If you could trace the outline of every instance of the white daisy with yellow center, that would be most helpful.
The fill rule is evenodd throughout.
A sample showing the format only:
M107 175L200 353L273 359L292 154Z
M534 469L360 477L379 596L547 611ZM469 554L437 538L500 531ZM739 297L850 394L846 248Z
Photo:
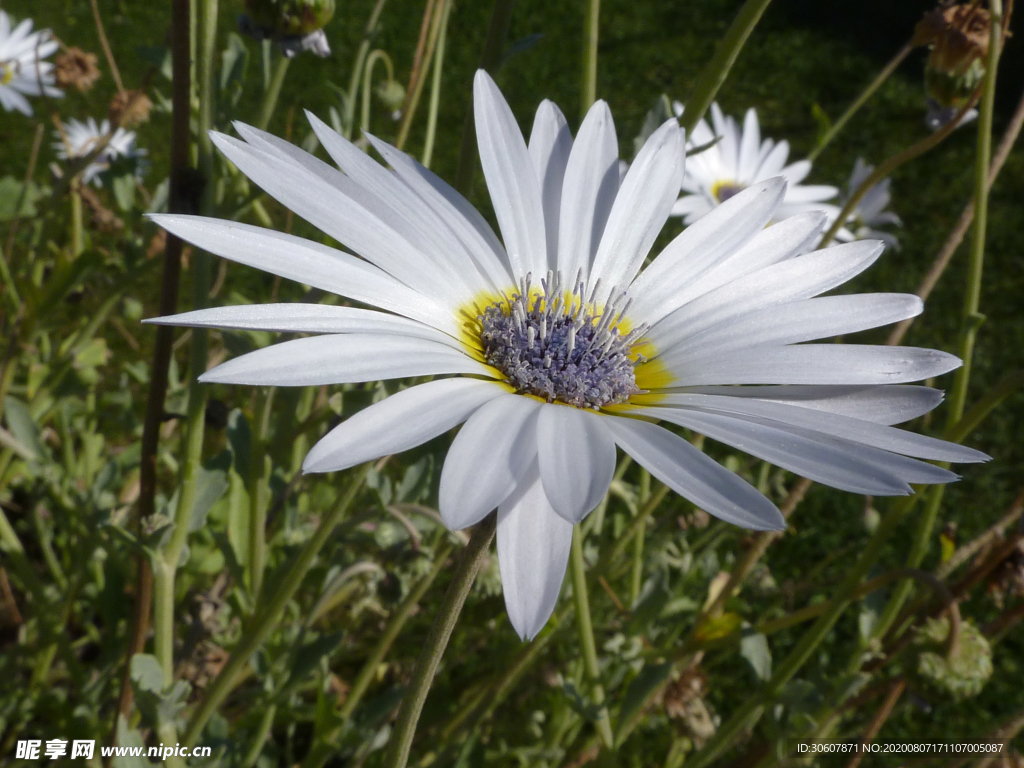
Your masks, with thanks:
M51 38L49 30L32 32L33 23L31 19L25 19L13 29L10 16L0 9L0 103L6 111L17 111L30 117L33 113L30 103L25 97L45 95L56 98L63 96L62 91L54 86L53 64L44 60L57 51L59 44Z
M91 117L84 122L72 118L54 133L55 139L53 147L58 157L63 160L74 159L87 156L102 145L102 149L86 167L82 173L82 180L86 183L92 183L96 186L102 186L101 175L119 161L127 161L136 177L141 178L145 169L143 158L148 154L136 146L136 134L121 127L117 128L112 135L109 121L105 119L98 123Z
M870 495L908 494L910 483L944 483L955 475L918 459L977 462L987 457L976 451L890 427L934 408L942 394L930 388L896 386L957 368L957 358L927 349L799 343L896 322L922 310L913 295L819 296L869 267L882 245L863 241L809 253L820 236L825 216L808 212L767 228L787 192L784 178L751 185L683 232L641 272L654 240L668 218L683 175L683 135L673 119L652 134L620 183L616 132L606 103L594 104L574 140L560 111L547 100L539 107L528 143L491 77L480 71L475 80L474 105L480 156L504 244L463 196L410 157L370 136L389 170L310 115L313 130L338 169L269 134L237 124L242 140L213 135L220 151L266 192L358 255L271 230L195 216L154 216L164 228L205 250L379 309L297 304L222 307L163 318L160 323L319 334L270 346L224 363L200 377L202 381L252 385L309 386L420 376L447 376L402 390L347 419L316 444L303 462L306 472L331 472L414 447L462 424L441 470L439 508L452 530L474 525L496 507L498 556L509 619L521 637L535 637L554 609L569 556L572 527L596 506L610 487L619 447L676 491L708 512L743 527L769 531L785 525L779 510L748 483L657 422L663 420L698 432L825 484Z
M747 111L741 129L734 118L724 115L717 104L711 104L711 126L703 119L698 122L689 141L689 147L708 147L689 157L681 187L683 194L673 207L672 214L683 218L687 226L749 186L781 175L788 183L787 191L775 214L774 221L780 221L798 213L821 210L833 221L840 209L825 202L835 197L839 191L834 186L801 184L813 168L810 161L803 160L788 164L789 144L784 140L777 143L769 138L762 140L756 111L752 108ZM683 105L677 102L673 105L678 116L683 115Z

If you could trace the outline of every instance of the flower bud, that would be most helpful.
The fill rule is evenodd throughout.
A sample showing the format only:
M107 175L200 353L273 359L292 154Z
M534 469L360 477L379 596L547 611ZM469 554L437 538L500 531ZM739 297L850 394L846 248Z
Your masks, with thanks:
M928 97L940 107L961 109L976 89L984 76L990 36L990 13L978 5L960 4L934 10L926 14L916 28L914 42L919 45L928 45L931 51L925 67L925 87Z
M948 653L947 643L950 629L949 618L944 617L928 620L916 633L913 644L917 656L912 673L922 687L958 700L975 696L979 693L993 672L991 647L988 641L978 628L969 620L962 621L957 642L952 654Z
M322 28L332 19L335 9L335 0L246 0L246 9L253 22L260 27L271 32L278 37L305 36Z
M399 81L391 80L380 82L374 89L375 94L388 109L393 112L401 109L405 99L405 89Z

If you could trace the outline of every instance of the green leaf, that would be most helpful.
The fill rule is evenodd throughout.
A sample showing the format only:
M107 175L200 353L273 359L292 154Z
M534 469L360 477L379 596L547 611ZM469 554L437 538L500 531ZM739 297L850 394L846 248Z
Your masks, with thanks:
M195 498L190 515L189 531L193 532L202 528L205 524L207 515L210 509L224 494L229 488L227 473L222 469L211 470L204 467L199 470Z
M21 181L12 176L5 176L0 179L0 221L7 221L17 218L23 218L35 216L37 212L35 203L45 195L48 191L31 181L27 186Z
M134 172L129 172L114 176L111 180L111 187L116 201L120 210L124 212L130 211L134 207L136 188L136 180Z
M27 405L19 399L8 395L4 400L4 416L11 434L19 447L11 446L15 451L22 454L24 458L39 461L46 457L46 450L40 439L38 426L33 418Z
M251 452L251 432L249 424L243 412L239 409L233 409L228 417L228 425L226 434L233 457L235 471L243 478L248 478L250 473L249 464Z
M619 730L614 741L618 743L622 734L630 731L629 725L636 715L640 712L652 693L667 680L672 670L673 664L669 662L653 665L645 665L637 676L629 685L623 698L618 719Z
M140 749L145 753L145 742L138 731L129 727L128 723L123 715L119 715L117 726L117 740L118 746ZM149 768L153 765L145 757L124 755L125 756L115 756L112 761L113 768Z
M324 635L300 647L295 653L294 660L291 666L289 682L293 684L301 682L318 667L322 659L331 655L344 639L344 632L337 632Z
M750 664L758 678L763 681L770 679L772 671L772 657L766 636L761 633L750 633L743 637L740 644L740 653Z

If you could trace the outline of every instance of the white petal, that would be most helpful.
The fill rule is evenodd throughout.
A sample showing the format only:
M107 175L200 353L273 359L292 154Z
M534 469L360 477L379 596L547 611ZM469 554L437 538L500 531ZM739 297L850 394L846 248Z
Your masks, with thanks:
M311 286L404 315L442 330L459 333L452 311L406 286L380 269L349 254L309 240L263 228L206 217L154 213L150 218L169 232L213 254Z
M383 167L329 126L310 114L309 118L314 131L324 148L345 174L386 204L395 219L402 217L417 234L417 245L432 254L434 264L453 280L462 280L477 292L505 288L504 284L495 286L478 269L463 243L419 196L396 175Z
M555 607L561 589L570 552L573 526L557 515L548 502L535 463L512 495L499 506L496 536L499 566L507 612L514 629L522 639L531 640L542 630Z
M989 457L979 451L942 440L850 417L787 404L745 397L738 398L699 394L679 394L673 393L659 398L659 404L697 408L719 412L755 416L819 432L827 436L836 437L893 452L930 460L969 463L986 461Z
M446 525L453 530L465 528L478 522L512 493L537 456L536 435L536 417L541 403L533 399L513 394L505 394L494 399L479 408L468 420L454 440L445 460L440 480L439 497L439 510Z
M591 269L591 279L602 281L604 298L615 288L625 289L637 274L668 217L679 190L683 175L685 154L682 134L675 120L671 119L654 132L641 149L622 182L614 203Z
M751 181L755 180L760 158L761 143L760 138L760 133L756 110L751 108L746 111L738 159L739 179Z
M457 307L472 296L473 292L437 269L437 265L412 241L416 239L414 230L395 216L382 201L339 172L323 164L334 175L329 179L309 172L303 167L224 135L211 132L211 138L220 151L248 177L281 203L312 224L407 285L442 298L448 306Z
M785 521L778 509L769 500L738 476L723 467L680 437L657 425L634 419L613 417L608 419L608 426L619 446L661 481L705 511L731 523L756 530L782 530L785 526Z
M809 174L812 166L809 160L802 160L793 163L781 170L781 174L788 180L790 186L798 185Z
M458 340L427 325L395 315L365 309L317 304L289 303L285 304L258 304L217 307L146 320L142 322L159 325L300 333L373 333L413 337L441 343L461 351L465 348Z
M659 350L668 350L683 339L725 321L762 308L813 297L844 283L870 266L882 254L883 246L873 240L839 245L780 262L743 276L689 302L660 321L647 335Z
M548 270L547 248L540 186L524 140L512 113L496 85L485 71L478 69L474 81L474 107L476 131L480 158L495 213L515 277L522 277L531 272L536 284Z
M303 472L330 472L342 470L360 463L407 450L428 441L462 423L484 404L505 392L503 388L491 382L465 378L454 378L435 381L405 389L360 411L329 432L308 453L303 463Z
M563 114L553 102L545 99L537 109L528 147L540 185L545 222L547 249L550 258L558 253L560 208L562 197L563 182L567 164L573 144L572 136Z
M543 404L539 412L537 429L539 466L546 496L557 513L571 523L579 522L600 503L608 489L615 469L616 457L615 443L604 422L608 418L573 407Z
M246 354L217 366L199 377L200 382L281 386L303 386L362 382L416 376L463 373L490 377L490 369L463 353L444 345L420 339L380 334L330 334L287 341Z
M414 190L466 245L481 271L496 285L511 285L515 283L505 251L490 226L479 212L465 198L439 177L414 159L370 134L366 134L367 139L409 187Z
M595 255L619 189L618 162L618 145L613 119L606 102L599 100L589 110L581 126L571 151L566 168L561 201L557 266L566 282L572 282L580 269L584 279L588 279L592 261Z
M767 225L784 196L786 183L780 179L771 179L744 190L715 208L688 227L670 243L634 281L630 292L634 300L633 315L646 322L657 320L689 299L684 295L677 299L695 279L740 248Z
M813 384L817 385L896 384L922 380L946 373L962 365L959 359L941 351L917 348L862 345L810 344L804 345L746 350L716 358L705 358L699 366L687 367L685 362L666 366L677 378L675 386L690 386L714 384Z
M736 398L753 398L832 413L888 426L912 420L932 410L942 402L943 391L921 386L900 385L862 386L822 386L783 385L758 387L716 386L686 388L685 394L703 394Z
M819 297L761 309L729 320L685 339L672 349L673 356L684 354L694 360L710 355L718 355L764 345L779 346L853 333L885 325L918 315L923 311L923 301L915 295L883 293Z
M670 407L636 409L635 414L661 419L693 430L783 468L829 486L856 493L875 495L904 495L911 492L909 485L897 475L859 457L857 447L851 444L851 450L844 450L787 430L784 425L771 426L715 413L708 413Z

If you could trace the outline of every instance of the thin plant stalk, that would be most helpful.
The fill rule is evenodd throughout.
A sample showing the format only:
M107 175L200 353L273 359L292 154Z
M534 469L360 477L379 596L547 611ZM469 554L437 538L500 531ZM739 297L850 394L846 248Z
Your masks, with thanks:
M70 193L71 203L71 258L74 259L81 255L84 250L84 239L82 198L76 184L72 185Z
M194 208L191 192L186 182L189 160L191 101L191 5L189 0L173 0L171 40L172 58L172 122L170 156L170 185L168 207L171 212L184 212ZM137 525L151 517L155 510L155 498L157 486L157 454L164 409L175 329L169 326L157 326L150 380L143 425L140 467L139 496L135 521ZM127 717L130 711L133 695L129 673L130 657L143 651L148 630L153 584L153 574L148 560L140 555L136 560L138 572L132 634L122 679L119 713ZM174 314L177 310L183 241L168 233L164 254L159 303L159 315Z
M934 148L949 136L976 102L979 95L975 94L953 118L937 131L887 159L880 164L863 180L861 184L850 196L828 230L820 240L820 248L829 244L870 189L904 164Z
M596 724L598 732L605 747L610 749L615 745L608 710L604 703L604 692L600 680L600 671L590 611L585 566L582 548L582 535L580 525L576 524L573 531L569 566L573 588L573 595L578 631L586 674L591 687L591 695L594 701L600 708Z
M859 110L886 81L914 48L912 41L908 41L886 65L873 80L836 121L819 141L817 145L808 155L807 159L813 162Z
M596 89L599 31L600 7L600 0L586 0L584 23L583 48L580 91L581 105L581 112L580 119L582 120L596 99Z
M959 354L963 364L956 372L949 400L949 409L947 413L947 431L959 422L964 415L976 336L984 318L979 311L986 239L992 127L993 120L996 78L1001 48L1002 24L1002 0L990 0L991 27L989 50L979 109L977 145L975 160L974 197L976 206L972 245L969 259L967 282L965 290ZM931 536L944 495L945 485L938 485L931 490L925 511L918 523L906 565L911 568L919 567L931 545ZM905 581L895 589L880 619L874 637L887 630L901 609L912 588L912 583Z
M238 645L232 651L221 670L207 688L199 704L191 714L181 739L183 746L191 746L195 744L209 720L233 689L249 660L275 626L323 547L362 489L371 464L367 463L355 472L342 498L334 508L322 517L317 528L298 553L274 588L260 604L246 625Z
M863 549L835 594L828 604L828 608L803 635L789 654L778 666L759 694L748 697L719 729L711 740L699 751L690 757L689 762L697 768L702 768L714 761L733 744L741 732L754 725L780 690L803 666L824 639L851 602L864 577L880 556L890 536L919 500L920 493L896 501Z
M492 512L474 529L436 614L434 622L425 640L411 680L402 700L383 764L387 768L403 768L407 765L418 720L438 666L477 573L484 562L496 528L496 513Z
M437 554L430 570L414 587L392 614L384 631L354 680L338 713L341 722L312 748L302 764L302 768L321 768L337 750L333 743L343 731L377 674L380 665L422 598L446 565L451 552L451 546L444 546Z
M685 112L681 120L688 136L710 106L752 32L769 4L771 0L746 0L724 36L719 41L713 56L698 78L695 88L687 102Z
M124 85L106 35L97 0L90 0L91 9L93 14L99 40L116 86L119 92L124 92Z
M425 83L425 70L430 67L440 33L440 28L446 7L450 4L450 0L428 0L428 6L427 13L430 13L429 33L423 57L414 62L414 69L410 77L409 89L406 95L399 131L395 144L397 148L402 149L406 143ZM427 23L426 14L423 23Z
M351 139L353 133L356 103L364 65L371 47L371 40L382 12L387 0L377 0L366 23L354 63L344 106L343 130L346 138Z
M241 768L251 768L256 765L272 729L277 707L271 703L266 706L256 730L248 751L241 764Z
M478 66L493 75L496 73L501 63L515 0L494 0L484 45ZM471 105L466 111L463 123L456 172L452 186L466 197L472 192L473 175L477 160L474 126L473 110Z
M269 478L271 469L270 460L267 454L269 435L269 422L276 388L267 386L257 393L257 403L250 460L250 476L248 485L249 507L249 560L248 564L250 593L255 605L261 592L267 554L266 539L266 522L270 499Z
M959 219L915 292L922 300L926 300L938 282L959 246L969 230L975 216L975 204L973 196L971 201L966 205ZM1022 96L1011 120L994 154L988 177L988 186L990 190L1011 152L1024 124L1024 96ZM889 345L899 345L913 323L915 318L909 318L895 325L885 343Z
M370 115L371 85L374 67L379 60L384 62L387 72L388 81L394 80L394 71L392 61L385 51L377 49L370 53L365 62L361 99L362 103L361 120L361 128L364 133L370 130Z
M262 101L255 126L261 130L267 129L275 111L291 59L280 54Z
M431 164L435 140L440 98L443 67L446 45L447 30L452 4L451 0L446 0L440 24L440 32L437 42L433 65L431 89L428 111L427 127L422 158L422 164L429 169Z

